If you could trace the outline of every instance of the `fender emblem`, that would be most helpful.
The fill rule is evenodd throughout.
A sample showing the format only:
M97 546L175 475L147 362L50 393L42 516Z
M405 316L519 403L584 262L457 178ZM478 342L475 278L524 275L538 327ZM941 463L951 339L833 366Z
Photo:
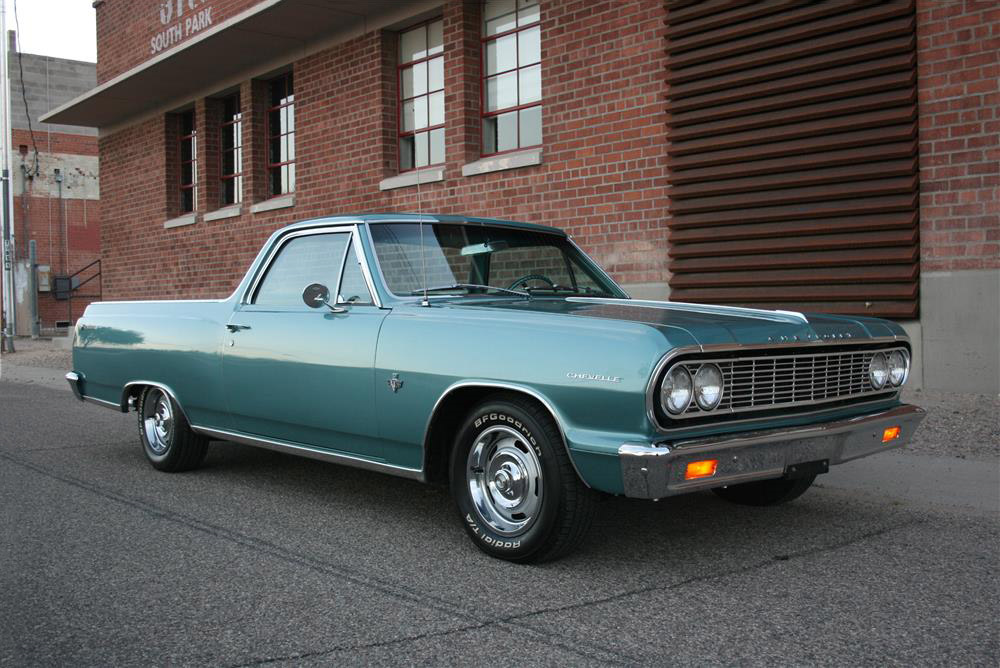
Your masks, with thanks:
M399 377L399 373L393 373L390 379L388 379L387 383L392 392L396 393L400 390L404 383Z
M565 375L568 378L576 380L584 380L601 381L615 383L620 383L623 378L616 376L611 376L600 374L570 372Z

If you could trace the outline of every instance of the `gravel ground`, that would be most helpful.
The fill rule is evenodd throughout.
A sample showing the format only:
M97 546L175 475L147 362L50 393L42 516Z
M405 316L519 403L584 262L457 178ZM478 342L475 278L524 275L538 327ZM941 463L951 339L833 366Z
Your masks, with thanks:
M939 391L904 391L902 400L924 408L929 413L906 451L919 454L993 460L1000 456L1000 397L974 394L961 394ZM72 368L71 352L57 347L58 342L54 340L17 339L16 353L3 355L3 363L25 367L44 368L64 371Z
M71 369L72 363L71 351L58 347L61 342L53 339L37 339L37 340L17 338L15 342L15 353L2 353L2 360L4 364L8 363L19 366L56 369L67 371Z

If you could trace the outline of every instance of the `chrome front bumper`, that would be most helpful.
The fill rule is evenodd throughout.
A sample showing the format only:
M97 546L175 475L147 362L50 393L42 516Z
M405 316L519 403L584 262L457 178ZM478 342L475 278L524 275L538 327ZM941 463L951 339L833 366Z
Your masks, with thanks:
M619 449L625 493L628 497L654 499L714 487L785 476L791 467L804 463L825 461L832 465L903 446L909 441L925 414L923 409L908 404L891 409L833 422L779 429L748 432L662 444L623 444ZM685 475L688 463L715 458L718 462L715 476L686 480ZM883 443L884 430L896 426L900 428L898 437Z

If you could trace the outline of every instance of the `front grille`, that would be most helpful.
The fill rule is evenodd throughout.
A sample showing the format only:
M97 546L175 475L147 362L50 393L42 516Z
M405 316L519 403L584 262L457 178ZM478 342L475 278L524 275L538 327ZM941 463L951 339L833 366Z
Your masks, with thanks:
M701 411L694 400L685 412L672 418L682 418L756 411L841 401L896 392L898 388L886 386L876 391L869 381L869 363L876 352L888 353L901 348L894 348L766 355L749 357L685 359L677 363L687 368L693 378L701 365L711 362L719 366L724 380L723 396L718 408L709 412Z

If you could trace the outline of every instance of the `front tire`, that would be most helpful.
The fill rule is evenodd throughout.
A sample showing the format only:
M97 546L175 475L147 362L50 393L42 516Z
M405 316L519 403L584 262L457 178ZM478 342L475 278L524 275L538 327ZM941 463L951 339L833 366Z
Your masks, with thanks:
M164 391L156 387L149 387L142 393L138 408L138 427L143 450L151 465L156 469L167 472L178 472L190 470L200 466L207 452L208 439L192 431L184 415L172 398Z
M740 505L759 506L773 506L789 502L801 496L812 484L816 475L792 479L784 478L751 482L712 489L720 497L726 500Z
M450 486L462 523L473 542L487 554L505 560L523 563L537 563L557 559L575 549L584 538L592 518L596 494L582 483L572 466L556 424L546 411L532 402L513 394L499 394L484 401L472 411L457 435L450 459Z

